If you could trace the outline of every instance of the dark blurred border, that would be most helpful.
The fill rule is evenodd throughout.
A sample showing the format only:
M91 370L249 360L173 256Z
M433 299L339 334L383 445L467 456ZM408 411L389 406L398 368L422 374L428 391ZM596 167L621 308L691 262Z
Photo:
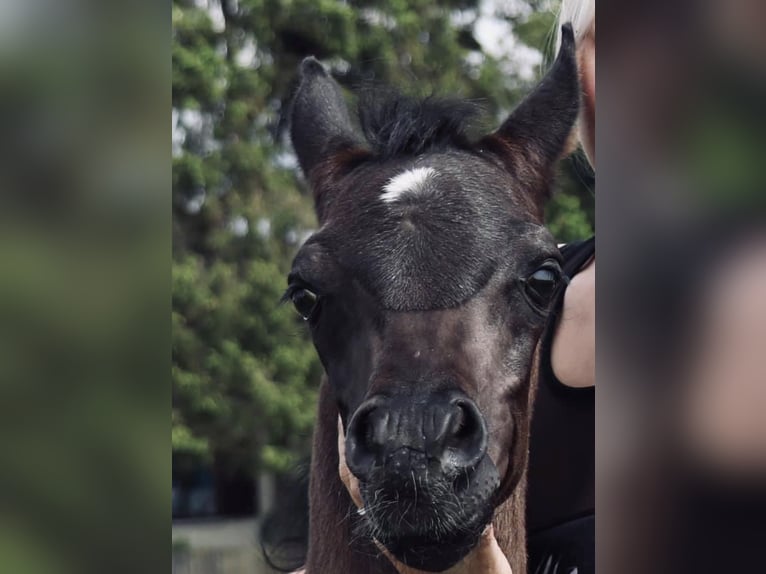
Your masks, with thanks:
M148 572L170 570L170 383L170 151L170 2L79 2L72 0L25 0L3 4L0 30L0 362L0 570L7 572Z
M762 572L762 542L765 538L766 430L761 413L766 400L766 375L761 358L766 324L766 238L763 225L766 142L766 47L764 3L750 0L666 1L605 1L598 5L597 84L598 229L597 328L597 541L599 572Z

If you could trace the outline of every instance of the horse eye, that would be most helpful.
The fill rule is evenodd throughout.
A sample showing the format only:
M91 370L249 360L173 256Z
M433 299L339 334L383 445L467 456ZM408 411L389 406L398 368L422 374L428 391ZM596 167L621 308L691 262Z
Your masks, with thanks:
M530 303L539 310L543 310L547 308L556 290L561 276L558 269L549 265L546 265L538 269L524 281L524 291Z
M314 313L318 305L319 297L313 292L304 288L298 288L290 296L292 302L295 308L304 320L309 320Z

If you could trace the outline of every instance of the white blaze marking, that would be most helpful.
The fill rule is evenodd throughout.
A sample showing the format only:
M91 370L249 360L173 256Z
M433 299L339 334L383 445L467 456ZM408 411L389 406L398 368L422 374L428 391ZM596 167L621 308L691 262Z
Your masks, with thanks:
M416 194L423 191L429 178L433 177L436 173L434 169L430 167L421 167L408 170L392 178L383 188L384 192L380 198L385 202L393 202L397 200L404 194Z

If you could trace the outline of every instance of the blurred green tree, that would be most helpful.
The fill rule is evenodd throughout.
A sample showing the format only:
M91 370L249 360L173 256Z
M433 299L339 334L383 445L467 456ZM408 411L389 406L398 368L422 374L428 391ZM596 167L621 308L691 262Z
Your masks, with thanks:
M324 61L344 87L370 80L391 84L413 93L454 95L480 101L486 108L490 122L499 120L533 84L550 49L557 2L538 0L507 2L451 0L435 4L426 0L174 0L172 13L173 135L173 392L172 435L174 456L209 463L220 473L252 475L260 469L283 471L308 450L317 384L322 371L305 329L291 309L278 304L292 254L315 224L312 206L286 138L281 112L287 105L300 60L311 53ZM562 242L592 233L592 197L572 162L564 162L559 194L549 210L551 228Z

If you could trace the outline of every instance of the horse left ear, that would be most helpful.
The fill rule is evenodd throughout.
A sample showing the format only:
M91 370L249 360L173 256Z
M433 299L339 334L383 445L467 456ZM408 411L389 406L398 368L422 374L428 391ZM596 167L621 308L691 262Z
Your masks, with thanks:
M317 165L342 149L358 145L360 141L353 126L341 88L315 57L306 57L300 65L300 83L293 100L290 121L291 139L303 172L308 177Z
M561 48L554 64L539 84L510 115L496 132L486 138L485 142L495 148L513 172L534 184L547 183L555 163L567 150L567 146L579 113L580 105L580 90L574 36L571 24L564 24L562 28ZM548 197L536 198L540 208Z

